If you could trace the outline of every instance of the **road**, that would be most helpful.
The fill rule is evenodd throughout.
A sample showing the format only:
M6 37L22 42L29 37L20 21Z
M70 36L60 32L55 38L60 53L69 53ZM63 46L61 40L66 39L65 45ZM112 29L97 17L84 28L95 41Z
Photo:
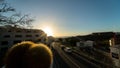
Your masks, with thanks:
M53 50L53 56L54 54L53 58L54 56L53 63L53 68L68 68L70 67L66 64L68 63L65 63L65 62L58 53L57 51Z
M60 44L56 43L53 43L52 46L52 50L54 55L53 68L101 68L91 63L82 57L77 54L73 52L74 53L70 53L70 54L65 52L61 49Z

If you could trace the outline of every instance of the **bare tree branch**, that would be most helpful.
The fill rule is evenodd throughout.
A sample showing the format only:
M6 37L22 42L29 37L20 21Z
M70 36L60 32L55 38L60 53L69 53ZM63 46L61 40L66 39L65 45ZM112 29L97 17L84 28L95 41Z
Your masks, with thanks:
M8 13L8 11L14 11L16 10L12 7L10 7L7 3L4 3L0 4L0 24L3 25L10 25L16 27L27 28L31 28L32 26L31 27L31 22L35 21L32 19L34 18L30 18L28 14L24 15L20 14L22 13L18 13L12 14L9 18L8 16L4 16L3 13Z
M7 3L4 3L0 4L0 5L2 8L1 7L0 12L6 12L10 11L14 11L16 10L12 7L10 7Z

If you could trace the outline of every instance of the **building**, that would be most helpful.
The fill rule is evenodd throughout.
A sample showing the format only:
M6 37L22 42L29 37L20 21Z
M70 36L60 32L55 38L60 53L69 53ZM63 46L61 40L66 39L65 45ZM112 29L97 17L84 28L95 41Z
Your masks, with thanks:
M89 40L85 41L76 42L76 46L79 47L93 47L94 42Z
M7 49L13 45L22 41L28 41L39 42L46 43L46 40L47 36L42 30L34 29L25 29L19 28L8 26L6 27L0 27L0 52L7 50Z
M120 41L119 34L115 34L117 35L109 40L110 50L110 54L116 67L120 68L120 43L117 43Z
M119 68L120 66L120 43L119 45L115 45L110 47L111 52L111 56L115 65L115 66Z

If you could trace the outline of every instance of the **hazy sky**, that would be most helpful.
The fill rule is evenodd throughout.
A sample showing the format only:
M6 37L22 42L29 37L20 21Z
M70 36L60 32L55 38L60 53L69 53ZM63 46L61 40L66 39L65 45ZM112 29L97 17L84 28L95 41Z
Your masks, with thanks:
M78 35L89 34L93 32L97 32L112 31L116 32L116 31L120 32L120 0L5 0L12 6L19 12L20 12L24 14L30 14L33 18L34 16L36 21L33 22L34 29L35 28L42 29L44 27L50 27L53 31L55 36L65 36Z

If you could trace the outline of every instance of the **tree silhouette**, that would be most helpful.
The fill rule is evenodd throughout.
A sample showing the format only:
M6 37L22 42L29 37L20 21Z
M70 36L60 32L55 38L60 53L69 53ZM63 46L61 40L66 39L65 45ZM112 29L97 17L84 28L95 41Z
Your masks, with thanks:
M28 27L29 28L33 27L31 26L31 22L34 21L33 18L30 17L30 18L28 14L22 15L21 13L18 13L16 11L15 8L11 7L8 3L5 3L5 1L3 0L0 1L0 25L3 25L4 26L4 25L9 25L13 27L27 28ZM5 15L5 14L7 14ZM11 15L10 14L11 14ZM9 15L10 15L10 16Z

